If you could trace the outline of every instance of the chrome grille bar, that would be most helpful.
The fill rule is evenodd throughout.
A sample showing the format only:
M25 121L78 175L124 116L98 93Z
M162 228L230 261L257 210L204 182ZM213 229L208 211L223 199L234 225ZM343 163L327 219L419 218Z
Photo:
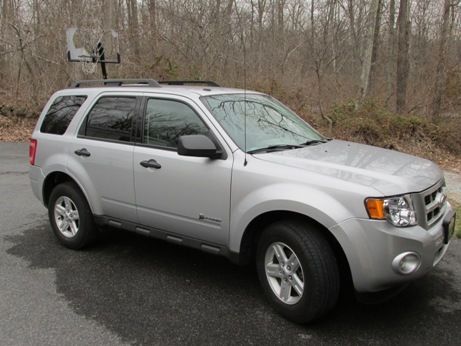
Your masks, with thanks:
M443 182L441 182L434 186L423 193L423 199L425 207L425 213L426 223L429 227L440 219L440 217L444 214L446 207L446 197L444 189Z

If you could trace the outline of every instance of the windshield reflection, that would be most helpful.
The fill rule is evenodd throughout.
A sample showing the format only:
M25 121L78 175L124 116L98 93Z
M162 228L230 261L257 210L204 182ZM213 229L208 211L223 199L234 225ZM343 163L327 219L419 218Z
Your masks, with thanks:
M258 150L262 148L278 146L285 146L287 150L292 146L294 147L310 141L320 141L325 139L295 114L276 100L268 96L259 94L223 94L219 95L207 96L201 98L216 119L239 147L245 151L245 120L246 122L246 148L247 152Z

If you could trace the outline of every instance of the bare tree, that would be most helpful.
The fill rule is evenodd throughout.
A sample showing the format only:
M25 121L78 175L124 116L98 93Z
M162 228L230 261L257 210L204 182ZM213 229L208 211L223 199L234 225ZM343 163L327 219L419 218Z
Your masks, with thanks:
M386 74L388 94L388 98L394 94L395 68L395 0L390 0L389 3L388 34L387 43L387 63L386 65L387 69Z
M459 67L459 47L461 27L459 0L212 0L0 0L0 103L11 102L20 106L37 107L55 90L78 78L99 78L99 68L92 74L83 72L80 66L66 63L64 30L69 27L116 29L119 33L122 65L108 65L110 77L195 78L216 79L224 85L241 85L243 79L241 32L244 32L248 87L276 94L302 112L327 119L334 106L358 99L364 102L370 97L393 110L426 112L437 115L447 108L461 112L461 103L452 94L446 93L448 83L461 83L456 73L448 75L448 71ZM40 81L40 87L34 87L30 80ZM105 40L106 50L110 50L110 41Z
M442 103L443 90L446 83L446 60L448 45L448 40L451 35L450 30L451 29L450 22L450 11L453 11L453 8L456 4L450 0L444 0L444 4L443 8L442 19L440 34L439 49L434 88L434 94L432 104L432 116L437 116L440 114Z
M408 0L400 0L400 3L398 19L398 40L397 63L396 86L396 109L397 113L403 113L406 108L407 85L410 65L409 64L409 44L410 32L409 9L409 4Z
M130 38L130 42L133 50L134 56L138 61L140 57L139 38L139 28L138 17L137 0L126 0L127 2L128 29Z
M368 95L371 76L372 67L376 61L377 50L379 35L380 17L381 13L380 9L381 5L381 0L372 0L370 10L370 22L369 20L370 29L367 35L365 52L362 66L361 81L361 101Z

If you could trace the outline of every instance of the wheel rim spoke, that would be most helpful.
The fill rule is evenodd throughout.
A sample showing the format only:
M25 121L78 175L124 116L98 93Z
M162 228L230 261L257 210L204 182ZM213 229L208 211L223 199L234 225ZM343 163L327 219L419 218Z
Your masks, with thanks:
M64 232L67 231L67 230L69 226L68 222L66 221L62 221L59 228L62 231L60 232Z
M55 209L57 213L61 216L65 216L66 210L62 205L56 205L56 208Z
M299 296L301 296L303 293L304 288L304 284L301 280L297 274L295 274L293 275L292 286Z
M290 283L284 280L282 280L281 288L280 293L280 298L285 301L286 301L290 298L291 294L291 289L292 287Z
M299 266L299 261L297 257L293 252L292 254L288 260L289 266L290 264L291 270L292 272L296 272L298 270Z
M71 203L69 198L65 197L64 198L64 202L66 211L68 211L68 212L72 210L72 208Z
M75 221L72 221L69 223L70 229L73 235L75 235L77 233L78 229L77 225L76 225Z
M268 275L275 278L280 278L282 277L281 270L280 266L276 264L270 263L266 265L266 271L267 275Z
M273 247L275 253L278 260L283 263L287 262L288 259L287 258L282 246L279 244L274 244Z

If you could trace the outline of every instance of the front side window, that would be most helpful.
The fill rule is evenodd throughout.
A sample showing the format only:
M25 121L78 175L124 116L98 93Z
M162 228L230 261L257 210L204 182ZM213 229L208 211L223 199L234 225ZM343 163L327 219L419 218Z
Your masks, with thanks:
M88 116L85 131L85 136L111 140L126 141L130 141L133 124L133 118L135 113L136 103L136 97L125 97L111 96L109 97L103 97L99 99L91 110Z
M44 133L60 135L64 134L67 128L71 121L86 99L86 96L62 96L56 98L50 107L46 114L44 118L41 126L40 131Z
M246 148L248 152L272 146L285 145L301 146L313 141L322 141L325 139L306 123L290 110L278 101L268 95L254 94L248 94L224 94L201 97L201 99L211 112L216 119L239 147L243 150L245 146L245 121L246 123Z
M181 102L172 100L160 99L149 99L147 103L144 125L144 143L156 146L171 148L176 148L179 137L185 135L208 134L208 129L192 108Z

